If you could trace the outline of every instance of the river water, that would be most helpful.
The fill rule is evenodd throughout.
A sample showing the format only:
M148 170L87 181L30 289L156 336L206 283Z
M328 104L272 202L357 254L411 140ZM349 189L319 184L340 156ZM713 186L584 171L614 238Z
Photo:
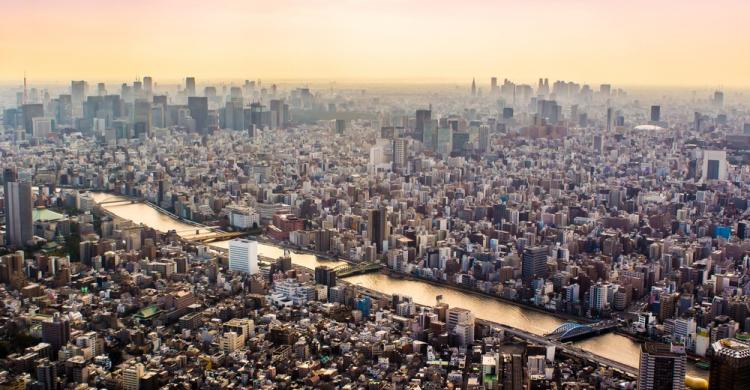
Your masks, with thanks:
M345 278L349 282L387 294L399 293L411 296L416 303L426 305L434 305L437 294L443 296L442 301L447 303L452 307L461 307L472 311L478 318L503 324L529 332L541 335L549 332L564 322L555 316L490 298L438 286L420 281L396 278L379 273L372 273ZM131 203L123 198L104 193L95 193L94 197L97 202L123 200L123 202L103 204L105 209L116 215L164 232L174 229L179 234L188 238L196 234L195 227L164 214L144 203ZM576 345L597 355L637 368L640 352L640 344L626 337L610 333L578 341ZM310 268L322 265L337 266L340 262L319 258L311 254L292 252L291 256L293 263ZM284 250L275 246L259 243L258 254L275 259L282 256ZM706 378L708 372L688 364L688 375ZM212 246L226 248L226 242L212 242ZM205 230L198 233L204 236Z

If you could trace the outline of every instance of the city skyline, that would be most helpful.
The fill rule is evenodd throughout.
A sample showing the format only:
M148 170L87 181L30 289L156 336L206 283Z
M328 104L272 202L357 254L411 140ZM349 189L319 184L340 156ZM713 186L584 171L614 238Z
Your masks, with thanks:
M6 10L8 22L0 26L0 44L7 60L0 64L0 83L17 82L25 72L37 82L61 82L72 79L125 80L148 74L161 81L176 82L183 78L186 70L200 80L257 78L288 80L326 80L390 82L460 82L475 76L480 80L496 75L530 82L540 75L595 84L608 83L629 86L655 86L744 88L750 86L750 76L744 71L750 63L750 54L738 49L750 45L750 32L741 22L750 5L739 1L724 1L721 7L693 1L651 4L641 1L615 5L584 0L562 4L548 0L527 4L516 1L493 4L474 0L457 8L446 2L344 1L295 3L288 1L270 3L223 1L218 4L160 2L148 5L144 2L94 4L89 0L77 0L63 5L45 0L10 3Z

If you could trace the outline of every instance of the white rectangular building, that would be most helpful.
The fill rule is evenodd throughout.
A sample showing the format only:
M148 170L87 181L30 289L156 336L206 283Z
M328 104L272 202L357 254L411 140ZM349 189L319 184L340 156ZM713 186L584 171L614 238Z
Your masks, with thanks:
M229 270L249 274L256 274L259 270L257 248L258 242L244 239L234 239L229 242Z

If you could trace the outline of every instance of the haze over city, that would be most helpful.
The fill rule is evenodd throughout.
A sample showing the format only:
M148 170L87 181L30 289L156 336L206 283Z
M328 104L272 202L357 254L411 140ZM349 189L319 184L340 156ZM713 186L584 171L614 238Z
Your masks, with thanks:
M0 390L304 389L345 390L750 390L750 30L748 1L570 1L282 0L274 1L206 0L4 0L0 14Z
M31 79L48 82L90 77L105 81L129 80L137 75L149 74L163 81L179 81L186 72L204 80L245 79L249 74L263 79L416 82L457 82L473 77L484 79L498 73L530 83L542 74L557 79L636 86L693 86L734 88L750 86L750 27L747 23L750 3L740 0L713 2L687 0L610 2L590 0L558 1L426 1L368 0L256 1L232 0L211 1L155 1L33 0L4 2L0 37L3 59L0 63L2 82L17 82L25 70Z

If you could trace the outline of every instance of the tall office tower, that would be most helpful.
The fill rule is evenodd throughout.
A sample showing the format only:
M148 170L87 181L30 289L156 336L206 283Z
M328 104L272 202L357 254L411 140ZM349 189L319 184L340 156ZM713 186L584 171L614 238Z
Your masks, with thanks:
M406 167L407 157L407 139L400 137L393 140L393 161L394 167L401 168Z
M658 105L652 105L650 109L650 118L651 122L659 122L660 120L660 106Z
M717 341L712 344L709 351L710 363L709 390L745 390L750 389L750 343L736 339L723 339Z
M613 118L613 109L610 107L607 108L607 113L606 122L607 120L606 126L607 132L610 132Z
M522 390L524 381L523 374L523 362L522 355L518 354L510 354L504 353L499 355L498 364L499 366L497 370L500 375L498 379L498 383L502 383L502 390Z
M541 120L542 118L547 124L551 124L553 125L558 123L560 118L561 107L553 100L546 100L542 99L538 101L537 111Z
M472 96L476 96L477 92L476 84L475 79L472 79L471 90L471 94Z
M6 228L6 243L7 245L19 248L25 247L33 238L31 186L29 182L19 182L16 171L10 168L6 168L3 173L4 185L4 196Z
M600 91L599 89L600 94L604 96L605 97L609 97L611 94L611 85L609 84L601 84L600 87Z
M255 103L251 103L249 111L249 120L245 120L246 125L248 124L253 125L260 130L266 126L270 126L270 111L265 111L265 106L260 103L256 102Z
M58 313L54 313L52 318L42 322L42 341L51 345L53 352L53 356L56 355L60 348L68 343L70 336L70 326L68 318L64 318Z
M32 137L39 139L46 139L49 134L54 130L55 124L55 119L47 117L37 117L33 119L33 126Z
M344 119L336 119L335 122L335 130L337 134L341 134L342 135L345 133L346 129L346 120Z
M416 112L416 119L415 124L414 139L421 141L423 141L424 137L425 128L431 121L431 110L419 109Z
M326 266L317 266L315 269L315 283L325 285L329 287L336 287L336 271Z
M724 99L724 93L721 91L715 91L714 94L713 98L713 102L716 107L723 107Z
M720 150L705 150L703 153L702 176L703 180L727 180L727 166L726 151Z
M487 125L480 125L479 129L478 144L478 151L482 153L487 153L490 149L490 127Z
M71 125L72 123L73 112L72 105L72 99L71 95L67 94L63 94L58 96L58 103L56 115L57 122L62 125Z
M475 316L471 311L458 307L447 309L446 322L446 326L449 331L457 335L459 340L459 344L464 347L468 345L473 344L474 340Z
M190 111L191 116L195 121L196 131L203 134L207 132L208 118L208 101L206 97L200 97L190 96L188 99L188 107Z
M147 95L151 95L153 92L153 82L152 77L146 75L143 79L143 88L145 92Z
M82 112L82 108L86 95L86 89L87 85L85 81L81 80L79 81L71 81L71 91L73 110L74 115L80 116Z
M188 97L192 97L196 95L196 87L195 78L193 77L187 77L186 80L186 86L185 90Z
M273 99L270 101L271 121L271 128L284 128L288 125L289 117L289 108L283 99Z
M101 82L97 84L97 95L100 96L104 96L107 94L106 89L105 83L101 83Z
M140 381L144 374L145 369L142 363L137 363L129 366L123 369L122 374L123 386L123 390L140 390Z
M498 91L497 77L491 77L491 87L490 89L491 93L496 94L499 90Z
M244 239L233 239L228 243L229 253L229 270L252 275L257 273L259 271L257 249L258 242Z
M607 283L598 283L591 286L589 290L589 308L599 311L603 310L607 305L610 285Z
M681 345L671 344L673 345L651 342L645 342L641 347L639 366L638 389L662 390L685 389L686 360L685 347Z
M547 272L547 246L537 246L535 247L528 247L523 249L522 264L522 278L527 281L539 277L545 277Z
M133 106L133 111L132 126L135 137L140 138L144 137L147 138L151 136L152 117L151 104L149 100L145 99L136 99Z
M386 238L386 211L383 209L370 209L368 216L368 235L370 242L375 244L379 254L383 252L383 242Z
M506 120L513 119L514 115L514 109L511 107L504 107L502 116L504 120Z
M44 105L40 103L38 104L26 104L22 105L22 113L24 128L27 134L33 134L33 119L39 117L44 117Z
M38 388L44 390L54 390L58 388L57 383L57 370L56 365L51 363L48 358L44 358L37 362L35 370L36 378L36 382L31 384L40 386L36 387L31 388Z

